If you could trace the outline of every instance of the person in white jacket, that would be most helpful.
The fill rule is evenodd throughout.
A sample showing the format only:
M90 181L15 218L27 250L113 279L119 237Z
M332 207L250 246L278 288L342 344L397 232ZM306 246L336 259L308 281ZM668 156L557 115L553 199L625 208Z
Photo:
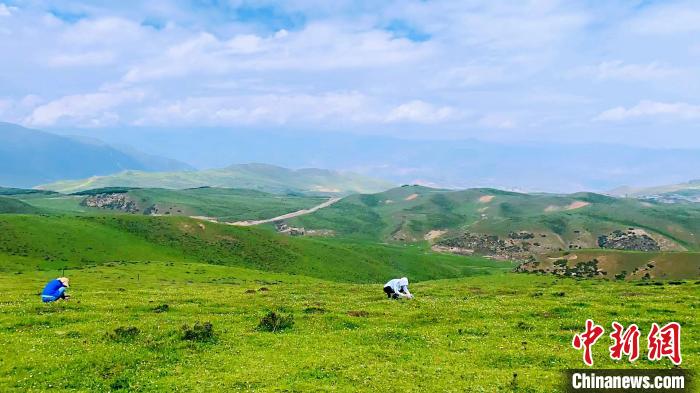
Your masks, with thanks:
M405 277L397 279L393 279L386 283L384 287L384 293L390 298L396 299L404 297L410 299L414 296L409 292L408 287L408 279Z

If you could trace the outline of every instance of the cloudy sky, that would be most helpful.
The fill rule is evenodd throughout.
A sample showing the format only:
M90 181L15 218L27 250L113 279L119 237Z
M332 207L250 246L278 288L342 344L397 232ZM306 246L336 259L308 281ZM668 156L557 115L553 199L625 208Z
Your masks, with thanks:
M149 1L0 1L0 120L43 129L103 130L165 128L172 130L218 128L371 134L416 138L471 138L502 141L605 142L660 147L700 147L700 4L696 1L572 1L538 0L526 1L334 0L247 1L243 0Z

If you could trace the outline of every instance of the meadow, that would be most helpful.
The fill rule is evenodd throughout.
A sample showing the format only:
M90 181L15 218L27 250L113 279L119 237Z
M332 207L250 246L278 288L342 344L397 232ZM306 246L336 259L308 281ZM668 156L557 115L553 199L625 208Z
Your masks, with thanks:
M118 193L125 196L128 200L133 202L137 214L156 213L161 215L204 216L223 221L231 221L264 219L281 215L293 211L310 208L325 201L326 197L299 195L278 195L253 190L206 187L178 190L172 190L157 188L135 188L113 187L79 192L75 194L64 194L44 192L30 193L8 194L4 197L0 196L0 213L36 213L41 212L55 214L65 213L78 214L87 214L126 213L118 209L87 207L83 202L87 197L93 195ZM27 191L21 190L15 192Z
M694 369L700 361L697 309L700 305L700 285L689 281L673 285L646 285L598 280L583 281L494 271L490 274L446 280L421 281L410 285L416 297L411 301L388 301L381 291L381 283L351 284L195 262L112 262L69 271L72 299L68 302L41 304L38 294L44 282L60 274L57 270L0 273L0 284L4 292L0 307L0 391L42 391L56 389L68 391L381 391L390 386L399 391L540 392L559 391L562 382L560 370L582 367L581 353L571 348L572 335L583 330L584 319L591 318L609 329L610 322L637 323L644 332L652 322L678 321L683 327L683 368ZM607 336L594 347L595 367L668 368L671 362L616 362L609 360ZM294 320L291 326L272 332L259 328L260 321L271 311ZM200 328L210 322L211 330Z
M389 388L402 391L549 392L562 390L562 370L582 367L581 353L571 348L571 340L589 317L609 330L611 322L637 323L645 335L652 323L679 322L682 326L683 368L696 369L700 360L697 309L700 305L700 281L693 279L666 281L583 280L514 272L515 262L433 253L427 243L382 243L357 237L303 238L281 236L269 228L237 227L183 217L118 214L43 214L0 214L0 289L0 391L118 391L141 392L180 391L380 391ZM607 334L593 349L596 368L669 368L670 361L651 362L642 358L634 363L609 360ZM42 304L38 295L46 282L63 274L71 278L70 301ZM384 281L405 275L410 278L415 300L389 301L381 291Z

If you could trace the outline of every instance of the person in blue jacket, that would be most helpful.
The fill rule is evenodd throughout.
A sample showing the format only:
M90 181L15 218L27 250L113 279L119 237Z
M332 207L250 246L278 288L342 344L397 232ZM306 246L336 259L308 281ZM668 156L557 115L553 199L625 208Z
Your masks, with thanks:
M44 303L52 302L56 301L60 299L67 299L70 297L65 294L65 290L69 287L69 279L65 277L61 277L47 283L42 292L41 297Z

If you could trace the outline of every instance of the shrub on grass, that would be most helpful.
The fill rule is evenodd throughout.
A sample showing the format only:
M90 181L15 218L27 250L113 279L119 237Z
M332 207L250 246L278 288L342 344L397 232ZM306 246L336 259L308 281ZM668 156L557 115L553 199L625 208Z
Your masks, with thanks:
M110 383L110 388L114 390L129 390L131 386L128 378L124 376L121 376L112 381L111 385Z
M213 329L213 325L209 322L205 322L202 324L199 322L197 322L191 327L185 324L182 328L183 334L182 338L183 340L199 342L209 342L214 341L215 337Z
M293 315L285 315L271 311L260 320L257 328L258 330L272 332L278 332L292 327L294 323Z
M115 341L122 342L127 342L133 340L139 335L140 331L137 327L131 326L127 327L123 326L118 327L112 332L108 334L109 338Z
M321 314L326 313L326 310L324 308L312 306L313 307L308 307L304 309L304 313L309 314Z
M169 305L167 304L163 304L158 306L157 306L152 310L156 313L160 313L164 312L169 311Z

